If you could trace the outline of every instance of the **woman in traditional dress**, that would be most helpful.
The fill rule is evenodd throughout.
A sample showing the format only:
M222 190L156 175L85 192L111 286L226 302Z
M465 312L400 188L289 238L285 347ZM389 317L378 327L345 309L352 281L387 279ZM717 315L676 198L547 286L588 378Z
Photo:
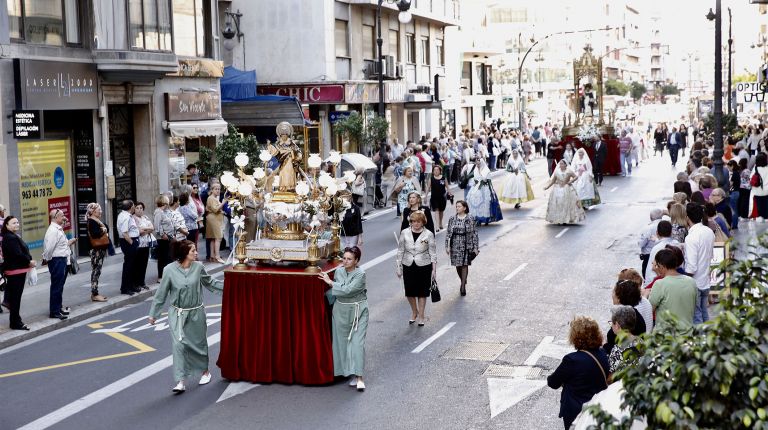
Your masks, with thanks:
M437 231L443 230L443 216L447 203L448 192L447 188L446 179L443 175L443 168L439 165L433 165L432 174L430 180L431 184L430 189L430 208L437 213L438 225Z
M563 152L563 157L562 159L566 161L569 166L571 164L575 154L573 147L571 143L567 143Z
M577 177L574 186L584 209L600 203L600 197L594 180L592 164L584 148L578 148L576 155L571 163L571 167Z
M425 309L427 298L430 294L431 280L435 278L437 258L435 238L431 231L425 229L426 217L422 211L416 211L410 215L410 228L402 230L398 240L396 275L403 278L405 294L411 308L412 315L408 322L412 324L418 320L418 326L423 327L426 321Z
M174 375L177 385L172 389L174 393L183 393L186 389L184 380L196 373L201 373L199 385L210 383L211 375L208 369L208 352L206 316L203 301L203 287L219 295L223 290L223 282L212 278L205 269L202 263L196 261L198 254L195 244L187 240L173 243L174 262L167 266L160 286L155 294L149 315L149 323L154 325L164 309L166 302L170 304L168 320L173 346L173 359Z
M474 220L469 214L469 209L468 205L464 200L458 200L455 205L456 215L451 217L448 222L446 233L445 249L451 260L451 265L455 266L458 275L460 279L460 292L461 296L466 296L466 289L468 269L472 261L479 253L479 240Z
M425 228L434 234L435 234L435 227L430 208L423 205L421 194L415 191L408 194L408 206L403 209L402 220L400 229L401 231L409 227L410 221L410 214L417 211L420 211L424 213L426 219Z
M397 193L398 213L401 213L408 205L408 197L413 191L420 192L421 188L418 178L414 173L414 170L412 166L408 166L403 169L403 175L397 179L393 189L393 193Z
M491 222L499 221L503 219L499 202L497 195L493 187L490 177L490 170L483 159L478 157L475 162L475 172L473 178L469 181L472 186L467 195L470 210L479 226L482 222L487 225Z
M350 377L349 385L356 387L358 391L365 391L363 376L365 357L365 341L369 317L367 297L366 272L357 266L361 257L361 251L357 246L345 248L342 260L342 266L335 269L333 281L326 273L322 272L317 276L332 288L325 293L329 302L333 305L332 316L332 340L334 367L334 376Z
M518 150L513 150L512 155L508 160L506 164L506 169L509 174L502 189L500 201L510 204L514 204L516 209L521 208L521 203L529 201L534 199L533 191L524 161L520 155Z
M211 248L211 256L209 261L223 264L224 260L220 257L220 246L223 235L223 222L224 218L223 211L223 204L218 200L221 192L221 184L216 183L211 186L211 193L208 198L206 204L206 239L212 239Z
M565 160L560 160L557 168L544 189L546 190L554 186L554 190L550 193L546 216L546 221L555 224L572 224L582 222L585 217L584 211L581 206L578 196L572 184L577 178L573 171L569 168Z

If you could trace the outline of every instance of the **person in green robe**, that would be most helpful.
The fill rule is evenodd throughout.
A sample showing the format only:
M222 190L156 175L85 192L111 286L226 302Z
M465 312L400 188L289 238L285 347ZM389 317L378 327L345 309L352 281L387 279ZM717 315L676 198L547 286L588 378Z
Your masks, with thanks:
M185 380L193 374L201 373L200 386L209 383L212 377L208 369L209 358L208 353L206 316L203 301L203 287L219 295L224 290L222 281L213 279L206 271L202 263L197 261L198 254L195 244L187 239L173 244L173 253L175 261L165 267L162 282L155 294L149 315L149 323L154 325L165 307L166 302L170 305L168 316L168 322L173 344L173 356L174 378L177 383L172 392L179 394L185 392Z
M325 293L329 301L333 305L332 318L332 343L334 366L334 375L339 376L350 376L349 385L356 387L358 391L365 391L363 376L365 356L365 340L369 318L369 314L366 290L366 276L365 271L357 266L361 257L361 251L357 246L345 248L343 255L342 265L335 270L333 280L325 273L321 273L317 276L332 288Z

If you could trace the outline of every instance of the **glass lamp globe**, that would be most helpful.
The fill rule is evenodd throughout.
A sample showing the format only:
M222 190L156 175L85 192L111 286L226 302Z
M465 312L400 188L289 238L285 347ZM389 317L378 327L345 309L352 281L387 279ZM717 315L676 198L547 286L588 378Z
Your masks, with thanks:
M335 165L339 164L341 161L341 156L339 152L337 151L330 151L329 156L329 162Z
M242 195L243 196L249 196L252 194L253 190L251 184L245 181L244 181L239 184L238 189L238 193Z
M336 194L338 190L337 186L336 186L335 182L331 182L326 188L326 193L328 196L332 196Z
M258 180L259 180L263 179L266 175L266 174L263 168L259 167L255 169L254 170L253 177Z
M262 150L259 155L259 159L263 162L267 162L271 160L272 158L272 156L268 150Z
M327 174L321 174L319 178L318 179L318 183L321 187L326 188L330 186L330 185L334 183L333 179L326 173Z
M322 158L317 154L311 154L307 161L309 169L310 168L318 168L320 167L322 162Z
M248 164L249 160L249 158L245 152L238 152L236 157L235 158L235 164L240 167L244 167Z
M296 193L301 196L305 196L308 195L309 191L309 187L306 181L299 181L296 186Z
M412 18L412 14L408 11L404 11L399 13L398 18L399 22L405 24L409 23L410 22Z
M345 171L343 176L344 178L347 182L351 182L355 180L356 176L353 170L348 170L346 171Z

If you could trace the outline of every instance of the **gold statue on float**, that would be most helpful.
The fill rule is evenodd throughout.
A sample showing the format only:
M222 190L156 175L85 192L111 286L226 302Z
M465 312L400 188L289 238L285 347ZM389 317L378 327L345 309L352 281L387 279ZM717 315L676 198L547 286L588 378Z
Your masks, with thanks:
M274 144L268 143L267 149L271 155L278 160L279 166L277 170L278 186L278 193L275 195L295 196L295 192L298 174L301 170L303 155L301 149L292 138L293 134L293 128L291 124L287 122L280 122L275 129L278 136L278 141ZM292 197L290 201L295 200Z

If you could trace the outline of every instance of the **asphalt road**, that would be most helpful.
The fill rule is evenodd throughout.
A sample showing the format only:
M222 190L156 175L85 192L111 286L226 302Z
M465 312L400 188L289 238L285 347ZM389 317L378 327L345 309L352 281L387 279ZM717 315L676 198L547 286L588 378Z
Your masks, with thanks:
M0 386L5 395L0 414L0 428L119 429L155 428L350 429L562 429L558 416L560 392L546 388L545 379L568 349L565 343L570 318L582 314L593 316L607 329L611 302L610 286L621 267L640 267L635 244L641 227L647 223L650 208L662 206L671 195L674 173L666 160L653 159L643 163L631 178L608 177L600 190L604 204L588 212L586 222L577 226L552 226L543 221L548 193L541 191L547 171L543 160L535 160L530 167L537 199L518 210L503 204L505 221L480 228L482 250L470 271L467 297L459 297L457 277L443 249L444 233L438 233L439 278L443 299L439 304L427 303L428 323L422 328L406 323L411 314L395 271L393 233L400 225L393 212L379 213L365 222L364 266L367 272L370 321L366 346L366 392L360 394L342 382L323 387L242 384L222 380L215 364L219 351L220 296L206 295L212 383L201 387L190 380L186 394L174 397L170 390L174 383L170 366L171 341L165 325L146 326L149 301L128 306L0 351ZM223 394L243 392L217 402Z

